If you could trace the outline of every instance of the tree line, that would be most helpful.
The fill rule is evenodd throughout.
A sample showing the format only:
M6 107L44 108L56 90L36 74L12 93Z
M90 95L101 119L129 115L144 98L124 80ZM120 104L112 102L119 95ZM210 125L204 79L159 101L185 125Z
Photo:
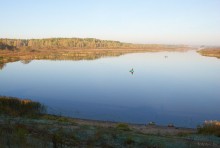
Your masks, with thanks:
M154 44L148 45L150 44L135 44L119 42L120 41L103 40L92 38L50 38L46 39L0 39L0 49L6 49L10 50L26 48L36 48L41 49L45 48L50 49L58 49L62 48L69 49L106 49L129 48L138 48L161 47L161 45Z

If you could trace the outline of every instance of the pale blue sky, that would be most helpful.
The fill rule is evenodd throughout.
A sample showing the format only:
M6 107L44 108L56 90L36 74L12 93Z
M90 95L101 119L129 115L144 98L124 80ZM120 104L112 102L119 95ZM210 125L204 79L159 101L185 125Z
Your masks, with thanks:
M154 43L177 44L189 44L220 45L220 0L0 0L0 19L0 38L37 38L60 37L92 37L101 39L120 40L118 41L137 43Z

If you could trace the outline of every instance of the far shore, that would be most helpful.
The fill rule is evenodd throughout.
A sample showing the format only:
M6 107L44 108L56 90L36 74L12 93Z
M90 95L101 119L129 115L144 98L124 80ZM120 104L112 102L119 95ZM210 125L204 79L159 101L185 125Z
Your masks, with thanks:
M185 51L191 49L191 47L184 45L173 45L151 44L135 44L119 42L120 41L101 40L93 38L50 38L48 39L28 39L30 40L22 39L0 39L0 69L4 67L4 64L11 62L20 61L24 63L28 63L32 60L91 60L96 59L107 56L118 56L129 53L147 52L170 51Z
M162 49L162 47L158 48L159 47L139 48L125 49L121 48L117 49L44 49L24 50L1 50L0 48L0 69L4 67L4 63L5 64L12 62L21 61L24 63L28 63L32 60L83 60L91 60L98 59L102 57L118 56L130 53L138 53L151 52L172 51L180 51L180 52L189 50L189 48L185 47L165 47L165 45Z

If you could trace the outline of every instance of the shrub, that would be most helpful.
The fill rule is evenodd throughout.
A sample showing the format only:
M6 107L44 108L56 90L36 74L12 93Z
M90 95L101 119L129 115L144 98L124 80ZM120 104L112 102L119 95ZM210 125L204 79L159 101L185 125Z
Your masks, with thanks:
M214 135L220 137L220 125L212 124L204 124L203 126L199 126L197 129L198 133L203 134Z
M131 145L135 143L134 139L131 137L127 137L125 141L124 142L125 145Z
M17 98L9 97L4 97L0 96L0 114L8 115L13 116L34 116L39 115L46 112L46 110L45 106L44 106L38 102L34 102L30 100L22 100Z
M124 123L120 123L116 125L116 128L120 130L126 131L130 131L129 125Z

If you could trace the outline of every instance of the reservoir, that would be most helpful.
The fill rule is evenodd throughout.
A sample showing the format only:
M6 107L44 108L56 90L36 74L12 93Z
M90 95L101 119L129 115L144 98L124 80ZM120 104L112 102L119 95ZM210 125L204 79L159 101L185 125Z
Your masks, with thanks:
M144 124L150 122L155 122L160 125L166 125L171 123L176 126L191 127L195 127L199 124L201 124L206 120L220 120L220 111L219 107L220 101L220 59L201 56L195 51L189 51L185 52L175 52L135 53L114 57L103 57L99 59L91 60L81 60L77 61L65 60L61 61L55 60L35 60L28 62L20 61L6 64L4 68L0 70L0 96L10 96L29 99L40 102L46 105L49 113L77 118L112 121Z

